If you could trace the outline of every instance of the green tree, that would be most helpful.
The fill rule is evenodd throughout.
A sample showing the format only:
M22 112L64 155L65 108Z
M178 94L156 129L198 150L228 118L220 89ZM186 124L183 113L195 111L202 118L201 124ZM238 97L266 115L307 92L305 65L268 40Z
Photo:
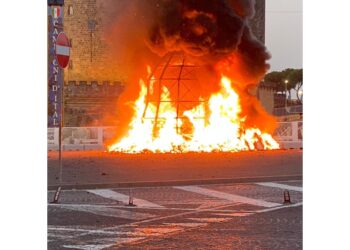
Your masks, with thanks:
M280 92L284 93L288 92L289 96L291 96L291 91L292 89L296 90L297 94L297 97L299 101L301 97L299 91L302 86L303 82L303 74L302 69L294 69L288 68L282 71L274 71L269 73L265 75L264 81L265 85L273 88L275 92Z

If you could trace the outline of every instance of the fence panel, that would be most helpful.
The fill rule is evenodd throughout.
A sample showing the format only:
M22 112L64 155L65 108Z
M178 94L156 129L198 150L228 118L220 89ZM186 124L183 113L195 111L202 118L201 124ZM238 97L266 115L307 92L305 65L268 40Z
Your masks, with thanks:
M62 143L64 150L104 150L108 144L113 143L116 137L117 127L64 127L62 131ZM303 121L293 121L291 122L279 122L278 126L273 135L273 136L280 144L282 148L287 148L293 145L292 147L302 147L303 133ZM58 150L59 139L58 128L48 128L47 134L48 142L47 140L49 150Z

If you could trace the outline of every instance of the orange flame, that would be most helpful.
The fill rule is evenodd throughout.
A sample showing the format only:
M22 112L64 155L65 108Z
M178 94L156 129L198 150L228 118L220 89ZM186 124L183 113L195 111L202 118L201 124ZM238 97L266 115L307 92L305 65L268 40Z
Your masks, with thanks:
M146 119L143 117L155 117L157 108L154 104L148 103L146 114L143 114L146 106L147 87L142 79L140 81L141 90L138 98L134 104L134 115L129 125L130 128L126 136L116 143L108 147L108 151L113 151L129 153L152 152L211 152L215 151L232 152L246 150L255 150L260 148L266 150L279 148L279 144L274 140L270 134L262 132L259 128L254 127L250 128L245 128L244 123L246 117L241 117L241 113L240 98L231 85L231 79L222 75L219 92L212 94L209 99L207 106L202 102L190 110L183 112L183 118L177 120L176 109L170 101L170 94L168 90L163 86L161 97L162 100L169 100L160 106L158 111L158 115L161 119L156 131L154 131L154 120L150 119ZM204 116L206 119L195 119L199 116Z

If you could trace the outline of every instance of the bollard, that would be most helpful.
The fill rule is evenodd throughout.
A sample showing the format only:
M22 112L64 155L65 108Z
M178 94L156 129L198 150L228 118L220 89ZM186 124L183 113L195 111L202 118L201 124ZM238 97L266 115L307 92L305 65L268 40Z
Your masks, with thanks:
M284 203L282 203L286 205L287 204L291 204L290 194L288 190L285 190L284 193Z
M133 190L129 189L129 201L128 206L135 206L137 205L134 205L133 200L133 196L132 191Z
M54 199L51 203L57 204L59 199L59 195L61 190L61 186L60 188L59 186L54 196Z

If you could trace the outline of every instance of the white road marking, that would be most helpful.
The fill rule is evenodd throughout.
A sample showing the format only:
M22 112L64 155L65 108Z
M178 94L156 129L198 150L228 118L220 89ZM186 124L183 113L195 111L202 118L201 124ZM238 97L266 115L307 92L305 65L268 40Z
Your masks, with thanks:
M242 210L232 209L218 209L217 207L209 206L205 206L201 207L201 206L197 208L171 208L167 207L161 208L149 208L147 209L154 210L160 210L177 211L186 212L184 211L203 212L220 212L225 213L229 212L234 213L239 213L243 212ZM80 207L80 206L91 207L97 207L118 208L124 208L122 209L128 208L129 211L141 209L137 207L127 207L124 205L116 205L96 204L96 205L77 203L79 204L48 204L48 207L59 207L67 205ZM241 203L232 204L227 201L223 203L223 207L228 207L226 206L232 207L241 205ZM252 210L246 210L244 212L250 213L255 211Z
M130 237L122 238L118 237L116 238L112 238L98 239L98 241L99 243L103 242L103 244L95 244L77 245L63 245L63 247L70 248L86 250L100 250L108 248L108 249L113 246L115 246L118 244L129 243L137 241L144 239L144 237Z
M188 219L200 222L212 223L215 222L222 222L230 220L232 218L190 218Z
M273 211L278 210L284 208L295 207L302 206L303 204L302 202L298 202L298 203L288 205L284 205L279 207L269 208L256 211L256 213L261 213Z
M160 233L160 235L170 233L176 231L183 231L187 227L198 227L205 226L211 222L205 223L162 223L173 226L170 228L158 228L153 232L149 233L149 227L146 227L148 233L143 237L129 237L135 235L136 236L141 236L143 232L143 228L139 228L139 224L146 221L139 222L135 222L137 226L135 229L135 232L125 231L127 232L113 232L116 234L123 233L121 234L127 233L128 237L124 238L119 237L114 239L109 238L103 239L98 239L101 244L79 245L63 245L67 248L72 248L86 250L100 250L114 246L116 247L120 244L124 243L128 243L144 239L150 236L154 236ZM253 215L257 213L262 213L282 209L290 207L294 207L301 206L302 202L294 204L275 207L258 210L253 213L238 213L237 217L238 216L249 216ZM132 223L131 224L123 225L115 226L117 227L104 228L104 230L85 230L89 233L80 235L81 236L89 234L94 234L94 231L103 231L106 233L114 233L110 231L104 231L105 230L117 229L126 228L130 227ZM49 229L54 229L62 230L62 227L54 227L50 226ZM171 216L172 217L176 217L185 214L190 214L188 213L184 213ZM183 229L179 228L172 228L175 226L184 227ZM111 242L112 240L113 244L106 244ZM193 219L202 219L200 218L190 218ZM66 228L68 232L70 228ZM157 219L162 219L161 217Z
M277 188L290 190L295 191L302 192L303 190L303 188L302 187L294 186L283 184L271 182L261 182L259 183L255 183L262 186L272 187Z
M218 191L200 187L196 186L174 186L173 188L179 189L204 195L212 197L218 198L235 202L237 202L249 204L257 206L268 207L274 207L279 206L282 204L256 199L250 198L238 195L226 193Z
M206 223L194 223L188 222L190 223L183 222L185 223L162 223L164 224L173 226L184 227L194 227L205 226L208 224Z
M119 201L124 203L127 204L129 203L129 196L124 194L113 191L109 189L96 189L94 190L86 190L89 192L102 197L110 199ZM163 208L163 206L156 204L146 200L135 198L133 198L133 202L137 207L148 208Z
M61 231L63 232L68 231L66 232L76 233L81 232L95 234L101 234L114 235L118 234L118 232L112 231L107 231L100 229L88 229L76 228L61 226L60 227L56 226L48 226L48 230L50 231L54 231L55 233L56 234Z
M141 213L127 210L123 210L119 209L105 207L99 206L83 205L75 206L77 205L63 204L56 205L62 208L71 210L76 211L86 212L102 216L112 217L119 218L123 218L131 220L142 220L154 217L154 215L145 213Z
M253 214L250 212L234 212L232 213L216 213L216 215L220 216L224 216L239 217L243 217Z
M115 244L107 244L103 245L63 245L63 247L68 248L78 249L85 250L100 250L110 247L111 247Z

